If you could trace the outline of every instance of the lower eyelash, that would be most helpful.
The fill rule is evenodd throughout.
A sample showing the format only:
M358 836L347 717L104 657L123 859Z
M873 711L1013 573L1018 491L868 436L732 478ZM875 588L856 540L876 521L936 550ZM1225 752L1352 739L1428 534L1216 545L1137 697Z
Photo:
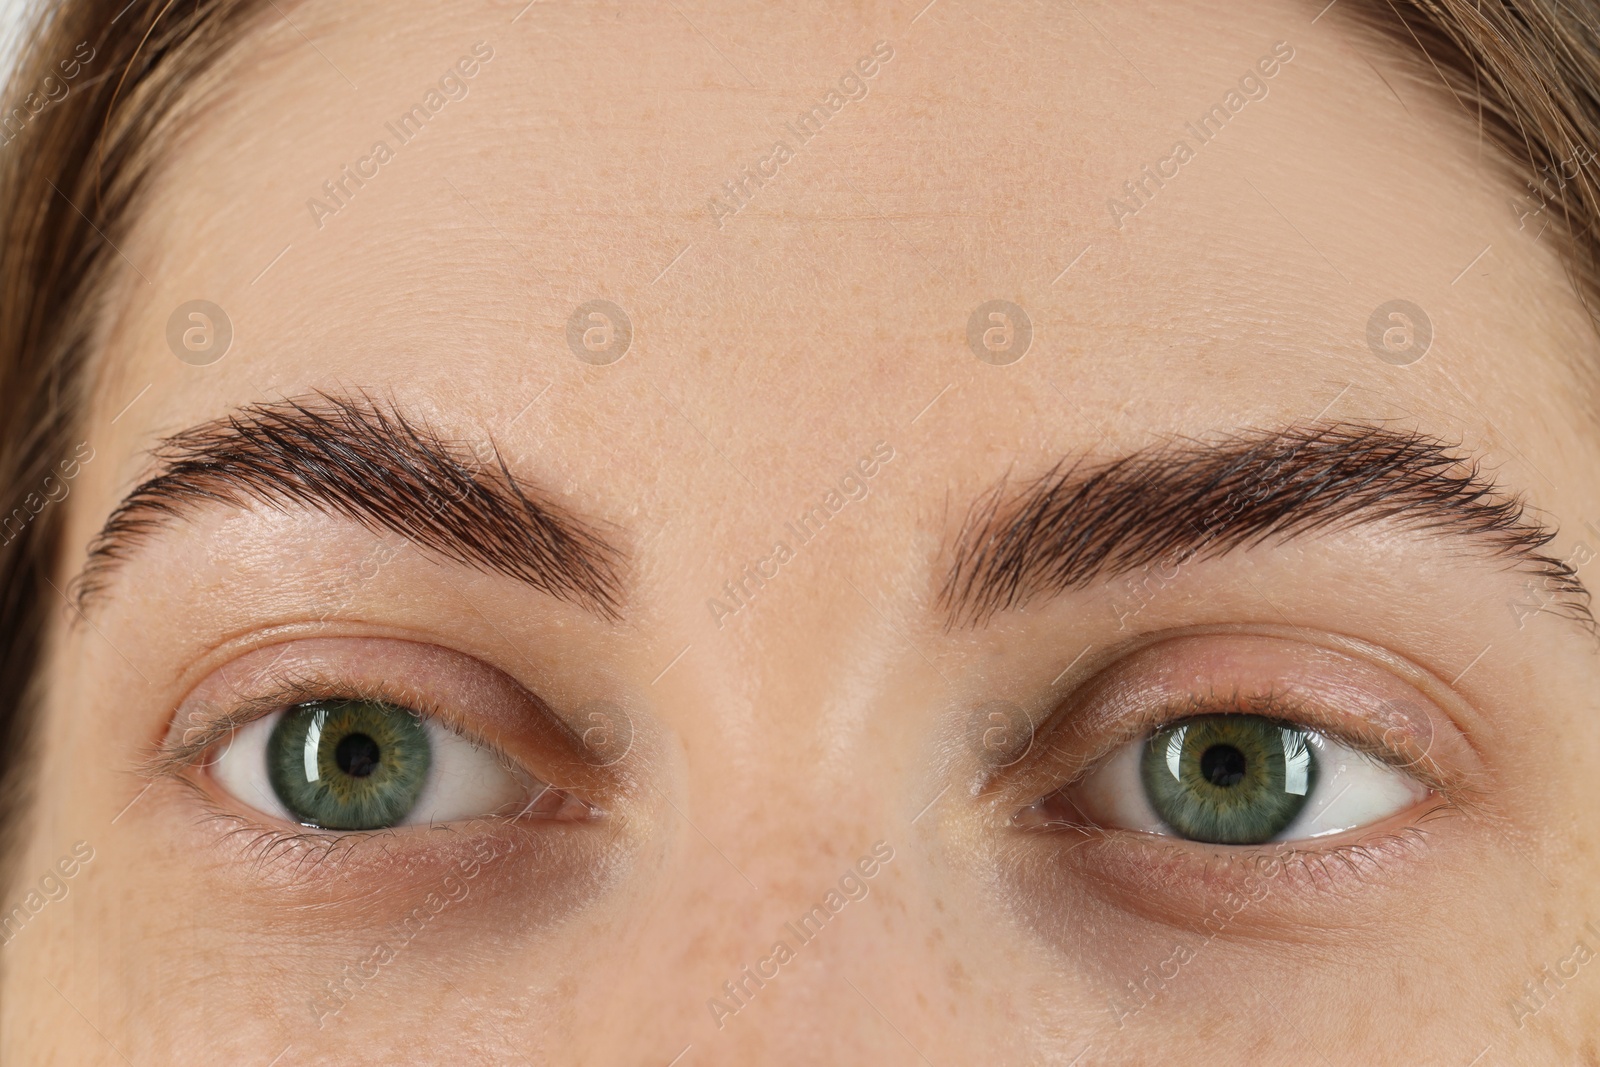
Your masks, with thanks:
M284 877L290 887L309 883L325 863L337 871L341 864L388 859L404 863L403 858L389 853L389 848L405 837L405 827L349 831L327 831L306 827L270 827L254 821L244 815L221 807L198 784L183 778L178 780L203 798L203 809L195 818L196 825L206 828L218 843L238 852L260 878ZM491 824L497 832L515 836L503 849L495 848L493 856L518 849L517 839L530 831L512 818L483 815L470 824ZM465 832L456 826L442 825L430 829L437 833L461 835Z
M415 712L423 718L453 730L442 710L422 694L393 692L386 687L341 682L313 672L275 670L261 682L264 690L259 695L241 700L234 706L185 731L181 737L165 739L144 767L146 777L179 774L201 762L206 753L236 731L259 719L303 703L326 700L357 700L383 704ZM504 759L506 755L492 739L473 737L472 742Z
M219 805L198 783L179 777L178 781L202 798L203 808L196 818L196 823L216 833L217 842L225 844L242 840L244 844L233 844L261 876L273 868L282 869L285 864L292 863L295 881L324 863L342 861L378 838L395 836L394 829L332 832L306 828L284 828L268 826Z
M1386 873L1394 863L1417 856L1428 849L1434 832L1425 824L1468 813L1448 798L1435 797L1436 802L1406 825L1370 830L1343 842L1314 846L1315 839L1262 845L1206 845L1134 831L1065 824L1024 830L1029 834L1077 834L1082 838L1066 847L1065 854L1092 847L1113 848L1119 843L1149 853L1144 861L1124 854L1124 870L1142 864L1148 873L1136 878L1145 888L1178 880L1210 886L1214 892L1234 892L1251 873L1281 882L1287 888L1326 893L1358 890L1371 877ZM1275 858L1282 870L1278 875L1260 875L1262 864ZM1104 872L1106 864L1096 861L1089 865ZM1168 877L1150 873L1166 869Z
M1280 854L1279 859L1310 883L1322 883L1325 887L1336 885L1341 875L1329 868L1334 865L1341 865L1349 876L1359 878L1371 872L1381 872L1402 855L1414 855L1426 850L1433 833L1419 824L1370 834L1359 840L1322 849L1297 848ZM1431 819L1443 813L1444 807L1425 812L1424 818Z
M381 832L349 832L338 835L308 830L294 831L252 825L242 817L218 811L210 813L207 822L221 821L234 822L240 825L222 835L223 840L242 835L251 835L241 849L260 874L270 865L285 861L286 857L294 857L296 877L301 876L309 869L313 871L325 862L340 862L365 844L365 839L378 836Z

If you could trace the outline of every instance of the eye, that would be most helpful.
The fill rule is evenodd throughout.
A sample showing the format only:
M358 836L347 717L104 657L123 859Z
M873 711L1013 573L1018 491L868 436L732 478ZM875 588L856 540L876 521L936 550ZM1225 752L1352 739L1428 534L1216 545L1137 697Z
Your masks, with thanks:
M257 719L235 730L209 771L220 786L238 800L276 818L326 830L361 831L416 824L442 823L497 814L566 814L565 807L581 803L524 773L493 752L414 710L375 700L335 699L300 703Z
M1315 838L1367 826L1414 807L1428 795L1428 789L1410 775L1312 729L1279 719L1249 713L1194 715L1154 729L1146 737L1121 747L1082 779L1036 802L1017 816L1019 826L1085 825L1131 830L1213 844L1248 845Z

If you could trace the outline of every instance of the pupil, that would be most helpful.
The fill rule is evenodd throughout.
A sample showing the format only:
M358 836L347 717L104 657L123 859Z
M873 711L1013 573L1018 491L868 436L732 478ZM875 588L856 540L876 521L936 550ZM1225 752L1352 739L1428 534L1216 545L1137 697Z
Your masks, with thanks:
M1233 746L1224 744L1210 746L1202 755L1200 761L1200 769L1204 778L1213 785L1226 788L1236 785L1244 778L1246 770L1246 761L1243 753Z
M364 733L350 733L343 737L336 746L335 755L336 764L343 773L357 778L365 778L378 769L380 757L380 749L376 741Z

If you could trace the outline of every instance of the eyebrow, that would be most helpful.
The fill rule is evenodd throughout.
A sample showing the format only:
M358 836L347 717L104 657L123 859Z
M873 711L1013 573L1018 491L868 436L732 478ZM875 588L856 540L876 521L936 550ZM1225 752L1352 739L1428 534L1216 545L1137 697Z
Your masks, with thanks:
M81 612L104 593L117 566L157 531L205 506L301 508L344 517L373 532L392 532L455 563L509 576L554 597L578 604L609 621L620 619L622 551L513 476L491 441L487 461L466 444L444 439L392 406L364 396L340 397L319 393L307 398L251 405L166 438L154 449L155 471L121 501L90 545L86 565L73 583L73 596Z
M974 504L953 549L955 559L938 596L951 626L982 625L996 614L1160 563L1180 564L1299 537L1380 522L1448 537L1480 555L1506 562L1542 581L1550 602L1542 608L1594 630L1589 594L1572 565L1541 552L1556 533L1527 515L1521 497L1501 492L1476 460L1436 437L1349 422L1236 432L1208 441L1177 437L1102 463L1064 460L1016 493L1003 482Z

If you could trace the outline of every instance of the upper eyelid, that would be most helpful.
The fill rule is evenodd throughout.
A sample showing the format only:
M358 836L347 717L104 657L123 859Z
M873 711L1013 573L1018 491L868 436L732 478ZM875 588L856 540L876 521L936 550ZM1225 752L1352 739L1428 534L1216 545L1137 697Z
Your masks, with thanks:
M238 730L266 716L309 701L334 699L367 700L407 710L458 734L479 748L484 748L509 765L517 765L500 744L485 736L466 733L455 726L437 702L419 693L400 694L368 683L334 681L317 672L291 673L269 674L271 689L253 697L241 697L238 703L217 714L211 721L184 729L178 737L168 736L142 768L144 776L153 778L180 774L198 765L206 752Z
M990 778L990 783L1009 782L1020 791L1024 784L1046 793L1046 772L1055 779L1054 789L1078 780L1095 764L1159 723L1197 714L1242 710L1239 694L1275 693L1267 712L1309 726L1396 769L1466 809L1479 810L1492 790L1494 769L1480 749L1486 721L1483 713L1449 683L1408 656L1352 634L1269 624L1245 623L1181 626L1139 635L1099 652L1039 721L1034 748L1043 759L1023 761L1015 778L1004 768ZM1164 705L1166 714L1149 710Z
M275 630L262 635L246 634L231 648L215 651L211 663L196 668L155 736L149 737L140 766L147 775L169 775L198 785L208 776L204 753L239 727L298 702L345 699L370 700L413 711L496 758L506 768L561 788L596 791L620 787L620 772L592 759L572 722L528 684L479 653L410 637L381 634L284 634Z
M1052 791L1070 788L1088 778L1130 744L1137 744L1159 728L1191 716L1211 714L1253 714L1309 729L1413 778L1432 791L1459 803L1470 799L1471 788L1446 779L1430 765L1426 756L1418 760L1344 725L1346 720L1376 726L1361 716L1352 714L1340 718L1309 713L1310 703L1271 690L1251 699L1236 691L1229 698L1191 696L1187 707L1169 701L1154 712L1146 710L1123 718L1123 724L1108 738L1095 743L1090 754L1077 762L1067 780L1052 787ZM1063 721L1051 738L1063 732L1076 735L1077 729ZM1070 714L1070 697L1062 710Z

